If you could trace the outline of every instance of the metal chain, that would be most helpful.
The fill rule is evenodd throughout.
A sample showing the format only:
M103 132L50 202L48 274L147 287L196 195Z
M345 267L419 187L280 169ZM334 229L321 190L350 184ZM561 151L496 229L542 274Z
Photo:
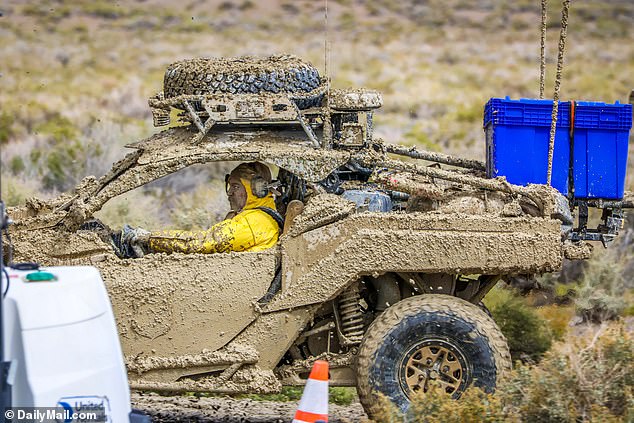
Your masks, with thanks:
M569 9L571 0L563 0L561 27L559 42L557 68L553 100L552 118L548 154L548 161L547 184L552 187L552 167L555 137L560 89L566 39L568 22Z
M539 98L544 99L545 85L546 62L545 55L546 36L547 28L547 0L541 0L541 11L542 15L541 28L541 43L540 66L540 93Z

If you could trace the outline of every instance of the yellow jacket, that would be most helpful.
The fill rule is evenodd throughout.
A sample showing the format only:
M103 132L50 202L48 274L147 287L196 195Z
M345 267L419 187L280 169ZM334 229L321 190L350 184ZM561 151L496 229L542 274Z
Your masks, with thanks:
M148 242L148 247L151 252L209 253L251 251L261 251L273 247L277 242L279 234L279 226L275 219L257 207L266 207L275 210L275 204L271 193L263 198L258 198L251 193L251 189L247 182L245 186L247 193L247 201L242 211L232 218L221 221L207 230L201 231L191 231L169 230L151 233Z

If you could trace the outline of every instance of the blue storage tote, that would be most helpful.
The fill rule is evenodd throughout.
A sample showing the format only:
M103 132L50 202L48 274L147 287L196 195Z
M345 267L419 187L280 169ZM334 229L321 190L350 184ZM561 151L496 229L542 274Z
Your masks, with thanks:
M508 182L518 185L537 184L546 184L547 180L549 141L553 100L513 99L507 98L491 98L485 107L484 124L486 135L486 167L487 177L505 176ZM570 157L569 131L570 123L570 103L560 102L559 106L553 158L552 181L554 188L567 195Z
M554 148L552 184L554 188L567 195L569 188L568 176L572 165L574 199L623 199L628 147L629 131L632 125L632 104L610 104L595 102L576 102L571 106L571 102L560 102ZM484 125L487 137L487 177L505 176L509 182L519 185L547 182L548 153L552 108L552 100L535 100L529 99L511 100L507 97L503 99L492 98L485 107ZM569 160L572 144L573 160ZM571 122L574 127L570 130Z
M574 197L581 199L623 199L627 163L629 132L632 126L632 104L609 104L597 102L575 102L571 115L574 122L573 148L574 152Z

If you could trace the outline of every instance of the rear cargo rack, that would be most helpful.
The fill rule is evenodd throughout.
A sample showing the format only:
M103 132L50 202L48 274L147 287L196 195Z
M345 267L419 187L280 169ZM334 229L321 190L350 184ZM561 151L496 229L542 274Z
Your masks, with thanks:
M625 192L623 200L618 201L597 199L583 200L576 200L574 205L578 208L579 212L578 226L570 233L569 238L572 241L580 241L584 240L593 241L600 241L605 247L614 240L618 233L623 227L625 219L623 209L630 209L634 208L634 193L630 192ZM589 207L602 209L602 223L595 229L587 229L589 211Z

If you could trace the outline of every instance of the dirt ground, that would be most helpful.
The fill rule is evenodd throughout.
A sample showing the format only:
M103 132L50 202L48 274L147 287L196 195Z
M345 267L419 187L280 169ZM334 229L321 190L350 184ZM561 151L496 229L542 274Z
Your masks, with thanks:
M189 422L204 423L284 423L291 422L297 407L298 403L293 401L286 402L258 401L250 399L236 399L229 397L204 397L200 398L192 396L161 396L155 393L132 392L131 397L132 406L149 414L155 423ZM359 402L355 402L348 406L329 405L329 423L354 423L366 421L366 416Z

